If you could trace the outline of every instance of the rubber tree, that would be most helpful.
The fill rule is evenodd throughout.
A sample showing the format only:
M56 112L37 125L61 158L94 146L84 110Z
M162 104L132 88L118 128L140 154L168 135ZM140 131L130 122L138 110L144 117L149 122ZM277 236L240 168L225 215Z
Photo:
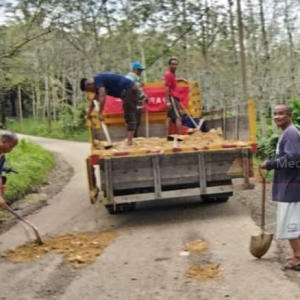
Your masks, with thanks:
M245 54L244 39L244 35L243 22L241 8L241 1L237 0L237 7L238 27L239 40L240 56L241 75L242 81L241 80L242 87L243 101L245 102L249 100L248 90L247 79L247 74L246 59Z

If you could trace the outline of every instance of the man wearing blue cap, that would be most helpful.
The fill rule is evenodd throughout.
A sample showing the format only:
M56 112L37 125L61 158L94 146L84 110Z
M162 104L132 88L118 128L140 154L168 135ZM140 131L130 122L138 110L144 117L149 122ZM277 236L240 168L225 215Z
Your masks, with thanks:
M134 134L134 138L138 136L138 129L141 123L142 110L143 102L147 100L146 96L143 92L142 87L143 84L141 79L141 75L144 69L145 69L141 63L137 62L133 62L131 65L132 69L132 71L127 74L126 77L134 82L139 89L140 91L140 95L138 101L136 115L136 129Z

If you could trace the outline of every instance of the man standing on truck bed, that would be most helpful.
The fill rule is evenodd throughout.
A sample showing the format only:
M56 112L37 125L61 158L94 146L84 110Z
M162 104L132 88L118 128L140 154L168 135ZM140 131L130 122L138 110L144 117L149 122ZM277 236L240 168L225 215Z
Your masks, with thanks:
M177 129L177 134L182 135L182 124L180 110L180 96L177 85L177 80L175 75L178 64L178 60L175 58L170 58L168 63L169 65L169 70L165 74L165 79L164 77L165 85L166 105L168 110L166 123L167 137L169 134L171 122L175 122Z
M100 108L99 111L99 121L104 122L103 111L105 104L105 99L107 95L117 98L121 98L123 104L124 116L127 127L127 131L128 145L132 145L133 136L136 129L136 113L138 100L140 92L138 88L133 81L123 76L116 73L100 73L95 75L93 79L89 78L85 78L81 79L80 85L81 91L91 92L96 93L95 98L99 103ZM92 100L88 113L88 117L90 116L94 108L94 103Z
M141 78L142 73L145 69L141 63L137 62L133 62L131 65L132 69L132 71L127 74L126 77L134 82L139 89L140 91L140 95L138 101L136 117L136 123L137 121L136 127L135 134L134 132L134 137L138 137L138 129L141 124L141 120L142 112L143 102L147 100L146 96L143 92L142 86L143 84Z
M286 263L285 268L300 271L300 184L300 137L299 132L292 122L292 112L288 105L277 105L274 110L274 121L278 127L282 129L282 133L277 144L276 155L275 159L264 162L261 166L264 169L270 170L274 169L273 188L273 201L278 202L277 219L277 238L288 240L293 251L293 255Z
M16 134L12 133L5 133L1 135L0 144L0 209L5 209L7 206L2 194L3 189L2 188L2 173L4 168L5 162L6 161L5 154L11 152L14 147L18 144L18 138Z

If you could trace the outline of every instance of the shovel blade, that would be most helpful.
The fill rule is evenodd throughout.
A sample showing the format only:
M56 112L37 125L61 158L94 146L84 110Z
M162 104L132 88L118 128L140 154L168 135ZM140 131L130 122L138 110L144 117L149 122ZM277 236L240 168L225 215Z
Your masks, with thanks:
M259 258L266 254L270 247L273 239L273 234L265 233L261 233L260 235L256 236L252 236L250 242L250 252L254 257Z
M174 141L175 139L175 137L172 135L168 135L167 138L168 141ZM179 137L176 138L179 143L180 142L184 140L183 139Z

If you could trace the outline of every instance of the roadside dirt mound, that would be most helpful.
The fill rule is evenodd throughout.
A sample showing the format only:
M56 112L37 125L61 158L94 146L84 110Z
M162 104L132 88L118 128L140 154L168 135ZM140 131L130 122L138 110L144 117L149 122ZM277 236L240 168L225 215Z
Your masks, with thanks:
M64 254L68 263L72 266L78 268L90 264L96 260L97 256L101 255L104 249L114 242L117 236L117 232L103 232L96 236L90 233L74 233L50 238L45 240L43 245L38 245L34 243L23 245L15 249L9 250L2 254L1 256L12 262L25 262L37 260L50 252Z

